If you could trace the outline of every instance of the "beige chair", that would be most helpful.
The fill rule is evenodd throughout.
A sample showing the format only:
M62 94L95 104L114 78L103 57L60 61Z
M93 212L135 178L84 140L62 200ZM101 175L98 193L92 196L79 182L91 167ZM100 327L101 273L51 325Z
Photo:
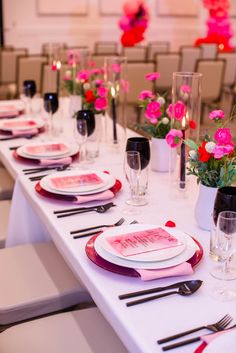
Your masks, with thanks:
M172 84L172 80L173 72L177 72L179 71L180 59L180 54L176 53L168 53L166 54L156 54L155 58L156 68L157 70L160 74L160 76L156 82L156 88L159 93L166 93L166 92L171 90Z
M36 81L37 93L41 93L42 77L42 67L45 62L46 64L48 60L47 56L35 55L31 55L27 56L19 56L17 60L17 82L18 94L22 92L23 82L25 80L32 80Z
M218 55L218 59L222 59L225 60L225 71L223 83L224 87L233 87L235 82L236 76L236 53L234 52L230 53L219 53Z
M79 310L51 316L11 327L0 334L0 349L1 353L52 353L109 353L129 353L114 331L102 315L97 308L88 308L90 309Z
M4 201L0 201L0 220L1 218L0 225L0 249L4 248L5 246L5 242L7 234L8 225L9 213L10 213L11 201L7 200L2 200Z
M180 71L183 72L194 72L196 65L197 60L201 58L202 52L202 51L201 47L186 46L182 46L180 49L181 58L180 65Z
M225 60L221 59L217 60L205 60L201 59L197 61L196 68L196 72L202 73L201 97L202 103L202 107L201 122L203 122L205 109L206 107L217 108L221 98L223 84L224 80L225 64Z
M8 200L12 198L13 191L14 187L14 181L13 179L6 169L2 166L0 166L0 200Z
M200 46L202 50L202 59L216 59L218 50L218 45L214 43L204 43L200 45Z
M118 53L118 43L116 42L108 42L110 41L105 42L99 41L100 42L95 42L94 47L94 54L99 55L117 55Z
M64 309L80 303L92 303L92 299L81 283L77 280L68 267L52 242L45 242L34 244L24 245L7 248L0 250L0 283L2 283L0 293L0 325L6 325Z
M124 47L122 52L122 56L124 56L127 58L127 62L146 62L147 60L147 47L145 46L135 46L133 47Z
M105 60L105 58L110 56L113 57L113 55L95 55L93 54L91 58L91 61L94 62L96 68L104 68Z
M170 44L169 42L159 41L161 42L155 41L157 42L150 42L148 43L147 52L147 60L149 61L153 61L154 59L156 54L161 53L168 53L170 49Z

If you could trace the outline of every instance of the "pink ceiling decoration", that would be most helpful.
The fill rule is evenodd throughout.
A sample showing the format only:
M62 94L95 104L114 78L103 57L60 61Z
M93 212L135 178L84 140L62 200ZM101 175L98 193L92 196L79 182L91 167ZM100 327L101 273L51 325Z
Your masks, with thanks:
M197 46L203 43L214 43L218 44L218 50L224 52L228 52L233 51L233 47L230 43L230 39L232 38L233 34L232 28L229 16L230 0L203 0L203 4L205 8L207 8L209 12L209 16L206 22L207 28L207 33L206 37L202 38L198 38L195 43L196 47Z

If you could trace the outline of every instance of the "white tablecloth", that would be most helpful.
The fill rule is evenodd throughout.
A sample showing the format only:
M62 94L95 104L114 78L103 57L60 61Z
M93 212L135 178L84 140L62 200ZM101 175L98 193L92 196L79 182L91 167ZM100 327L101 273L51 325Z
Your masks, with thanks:
M191 278L204 280L203 286L193 295L189 297L174 296L168 297L133 307L127 308L124 302L118 299L119 294L146 288L166 285L181 280L190 279L188 276L158 280L146 283L137 278L126 277L108 272L94 265L87 257L84 250L87 240L86 238L74 240L70 234L71 230L98 224L116 222L121 216L129 191L123 175L123 153L112 152L105 144L102 145L100 157L93 167L102 170L108 170L123 182L123 188L114 201L118 205L105 214L92 213L57 219L52 210L68 207L67 203L47 199L37 194L34 188L36 183L31 181L20 171L26 166L14 160L8 147L23 143L19 140L0 142L0 154L2 161L14 177L18 177L14 191L7 244L9 246L48 239L52 239L66 261L73 271L83 282L88 289L97 305L131 353L151 353L162 352L161 347L157 345L156 340L174 333L207 323L215 322L228 312L236 319L236 307L235 302L222 303L212 299L208 288L214 282L208 271L211 265L208 258L209 232L203 231L198 228L194 219L194 207L197 190L195 179L191 181L188 191L185 196L178 193L174 187L170 187L170 181L167 174L150 172L149 185L149 204L141 208L141 214L135 217L140 222L146 223L163 224L168 220L173 220L180 229L196 237L204 247L205 255ZM193 352L198 343L178 349L182 353ZM135 218L126 217L127 223Z

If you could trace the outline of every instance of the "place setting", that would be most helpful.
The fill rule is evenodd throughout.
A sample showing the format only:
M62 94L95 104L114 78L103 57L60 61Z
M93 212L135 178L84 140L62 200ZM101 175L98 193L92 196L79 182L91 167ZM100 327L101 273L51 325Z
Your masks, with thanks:
M0 119L8 119L15 118L24 113L24 104L22 101L18 100L13 101L13 100L9 102L7 101L1 101L0 104Z
M203 249L200 243L194 238L176 228L172 228L164 226L159 226L151 224L131 224L129 225L122 225L118 227L110 227L91 237L87 243L85 250L88 258L98 266L108 271L126 276L137 277L144 281L154 280L160 278L187 275L194 274L194 267L201 261L203 254ZM76 231L72 233L77 235L80 231Z
M28 138L32 138L40 133L44 132L45 128L45 122L44 120L39 118L20 117L12 120L5 119L1 120L0 121L0 141L11 140L17 138L21 138L23 137Z
M82 170L75 168L75 169L63 171L57 171L45 176L39 180L35 187L36 192L42 196L50 199L67 201L75 204L86 203L94 201L104 201L113 199L120 190L122 186L121 182L113 176L107 172L87 169L86 170ZM58 218L68 217L72 215L80 213L81 210L72 209L59 210L54 212ZM100 213L104 212L115 205L112 204L103 208L100 207L105 205L95 206L86 208L87 211L91 210Z

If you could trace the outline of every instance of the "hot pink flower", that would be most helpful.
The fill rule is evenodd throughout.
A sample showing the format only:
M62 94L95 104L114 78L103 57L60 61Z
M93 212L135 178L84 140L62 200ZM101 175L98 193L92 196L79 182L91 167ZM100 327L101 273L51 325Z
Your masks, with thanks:
M109 90L105 87L102 86L98 88L98 96L99 96L103 98L107 96L108 91Z
M160 76L160 73L158 72L154 72L147 74L145 77L145 79L149 81L153 81L157 80Z
M216 140L218 144L222 145L226 145L231 143L232 137L229 128L220 128L215 132L214 137L215 141Z
M85 70L83 71L81 71L77 73L76 78L82 81L87 81L89 77L89 71Z
M98 87L102 85L103 81L100 79L96 79L95 81L95 85Z
M94 75L99 75L101 73L101 69L97 68L95 68L91 70L91 74Z
M174 104L174 108L172 104L169 105L167 112L170 118L173 118L177 120L182 120L182 119L186 114L186 107L184 103L180 101L178 101Z
M112 71L116 73L120 73L121 69L121 68L120 64L115 63L111 65Z
M223 119L225 116L224 111L220 110L213 110L213 111L209 113L209 119L213 120L216 119Z
M190 93L191 91L191 87L188 85L182 85L180 88L181 91L185 93Z
M139 97L140 100L144 100L148 98L153 99L154 99L154 94L149 90L144 90L140 92Z
M145 114L145 117L149 119L156 119L161 116L162 112L161 114L160 106L161 107L160 103L156 102L150 102L147 106Z
M97 98L94 103L95 108L97 111L101 111L104 110L107 106L107 99L102 97L101 98Z
M228 144L223 146L219 145L216 145L214 148L212 152L214 156L215 159L220 159L224 156L229 154L233 152L234 148L233 144Z
M168 145L172 148L174 148L180 145L182 141L183 134L181 130L173 129L172 128L166 136L166 140Z

